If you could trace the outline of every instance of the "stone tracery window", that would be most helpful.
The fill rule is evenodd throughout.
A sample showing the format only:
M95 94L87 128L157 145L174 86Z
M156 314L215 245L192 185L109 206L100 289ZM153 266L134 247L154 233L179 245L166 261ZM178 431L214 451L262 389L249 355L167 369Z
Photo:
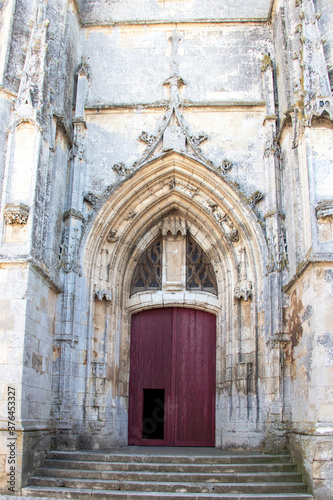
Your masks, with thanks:
M179 283L180 289L185 288L190 291L203 291L217 295L217 284L214 270L207 255L196 241L189 235L185 233L183 238L184 252L183 270L186 266L186 274L183 275L183 279L179 279ZM137 264L132 279L130 295L144 291L154 291L161 290L162 286L166 288L171 284L166 281L163 285L162 280L162 266L173 266L175 262L169 261L170 257L167 251L162 257L162 248L166 243L165 238L161 235L145 250ZM166 280L167 273L163 270L164 280ZM167 260L167 262L162 263L162 258ZM173 274L175 268L171 267ZM185 244L186 246L186 258L185 255Z
M147 248L141 257L135 269L131 286L131 295L140 291L153 290L161 290L162 286L162 238L159 237Z
M188 235L187 237L186 266L186 286L187 290L196 291L196 290L209 292L217 295L217 285L214 270L206 254L193 238Z

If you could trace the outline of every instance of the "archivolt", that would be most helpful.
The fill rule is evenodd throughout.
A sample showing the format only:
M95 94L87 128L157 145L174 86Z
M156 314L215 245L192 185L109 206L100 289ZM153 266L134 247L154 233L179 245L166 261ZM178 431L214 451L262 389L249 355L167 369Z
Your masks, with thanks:
M123 182L110 196L92 221L85 246L84 263L85 276L93 283L98 273L96 268L100 265L100 255L103 248L107 248L109 258L110 286L119 285L125 295L129 296L129 289L133 270L140 255L159 233L162 220L171 210L175 210L186 219L189 231L208 255L215 269L219 288L232 287L238 282L239 251L245 247L250 277L259 292L262 285L263 271L267 256L264 236L261 228L249 206L242 199L230 183L216 175L206 167L194 160L176 153L170 153L141 167L134 175ZM113 238L108 242L109 231L113 231Z

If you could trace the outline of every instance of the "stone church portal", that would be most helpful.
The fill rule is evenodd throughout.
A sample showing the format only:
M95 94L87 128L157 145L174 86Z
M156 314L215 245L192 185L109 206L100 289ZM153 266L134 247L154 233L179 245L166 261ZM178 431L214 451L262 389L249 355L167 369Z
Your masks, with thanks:
M156 0L5 0L0 3L0 339L0 493L8 493L11 459L8 438L15 437L15 489L19 492L50 451L119 449L124 446L165 446L209 447L232 453L290 454L315 500L331 500L333 480L331 464L333 444L333 330L332 326L333 240L333 37L333 4L331 0L186 1Z

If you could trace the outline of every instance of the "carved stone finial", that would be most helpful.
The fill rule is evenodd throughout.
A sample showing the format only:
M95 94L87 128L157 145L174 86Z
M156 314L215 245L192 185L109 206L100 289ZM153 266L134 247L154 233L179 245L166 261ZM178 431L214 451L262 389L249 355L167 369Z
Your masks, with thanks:
M6 224L13 225L26 225L29 215L30 208L26 205L21 203L21 204L10 203L5 206L4 213L4 217Z
M169 215L163 220L162 227L162 235L166 237L169 233L170 235L175 237L179 234L182 236L186 236L187 232L186 221L181 217L177 215Z

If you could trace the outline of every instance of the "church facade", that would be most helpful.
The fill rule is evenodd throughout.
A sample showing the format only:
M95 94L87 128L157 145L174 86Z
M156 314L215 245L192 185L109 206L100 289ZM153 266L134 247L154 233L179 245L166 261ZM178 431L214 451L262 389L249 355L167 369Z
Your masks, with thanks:
M102 449L129 445L212 446L227 450L291 453L316 500L333 498L333 91L333 5L331 0L220 1L176 0L6 0L0 2L0 190L1 194L0 289L1 316L0 351L1 422L0 445L0 492L19 491L49 450Z

